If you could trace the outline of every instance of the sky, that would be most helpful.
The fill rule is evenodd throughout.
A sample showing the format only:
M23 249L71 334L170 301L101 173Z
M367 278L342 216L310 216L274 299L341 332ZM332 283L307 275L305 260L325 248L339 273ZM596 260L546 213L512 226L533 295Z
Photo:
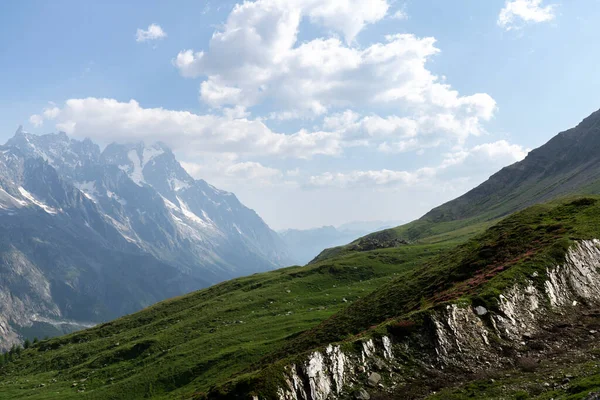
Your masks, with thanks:
M191 175L234 193L275 229L336 225L355 220L411 220L478 185L499 169L524 158L527 152L574 125L600 107L597 41L600 34L600 0L258 0L241 2L228 0L160 1L26 0L0 3L0 142L12 136L19 125L36 134L63 131L75 139L90 138L102 146L112 142L166 142Z

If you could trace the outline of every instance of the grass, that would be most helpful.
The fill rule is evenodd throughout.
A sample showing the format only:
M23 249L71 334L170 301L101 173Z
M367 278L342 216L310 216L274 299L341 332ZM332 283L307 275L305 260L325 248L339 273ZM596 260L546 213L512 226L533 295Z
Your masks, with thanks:
M562 263L568 248L574 240L600 238L600 202L598 197L573 197L549 203L535 206L510 216L468 241L442 253L419 268L406 269L393 279L368 295L356 301L342 312L333 315L315 327L287 341L284 346L268 355L260 364L264 365L334 342L352 341L358 336L373 334L426 323L428 310L449 301L462 301L473 304L482 304L492 311L496 308L498 295L517 282L529 279L538 271L539 281L535 283L543 290L543 277L546 267ZM271 371L265 371L262 375L265 382L269 382ZM295 361L293 356L283 364Z
M232 280L201 291L160 303L142 311L87 330L37 343L0 369L0 398L23 399L101 399L188 398L194 394L269 385L277 377L280 366L313 348L335 341L350 341L357 336L380 330L412 330L419 325L422 313L442 303L459 299L493 308L496 296L509 285L562 260L572 240L600 237L600 200L595 197L577 198L535 206L506 218L481 233L490 222L458 228L451 234L435 232L425 240L378 250L343 252L305 267L292 267Z
M55 399L84 398L97 399L175 398L209 390L212 386L222 384L279 348L293 337L313 327L384 284L397 275L418 267L450 245L438 243L360 253L305 267L293 267L237 279L185 296L163 302L135 314L83 331L42 342L23 352L17 360L0 370L0 398Z
M446 252L421 268L404 270L402 274L367 296L354 303L349 309L330 318L314 329L297 338L289 344L290 348L305 348L345 339L384 321L421 309L423 304L435 304L467 296L478 302L483 302L489 308L493 308L498 294L521 276L528 276L535 271L542 272L547 265L554 265L561 262L572 239L600 237L600 208L597 204L597 198L574 199L537 205L506 218L484 232Z
M588 396L592 393L600 394L600 364L596 361L579 361L560 365L553 362L547 362L536 371L524 372L520 370L510 370L500 376L496 375L492 378L473 381L455 388L446 389L426 398L430 400L465 400L474 398L484 400L511 399L564 400L575 400L596 399Z

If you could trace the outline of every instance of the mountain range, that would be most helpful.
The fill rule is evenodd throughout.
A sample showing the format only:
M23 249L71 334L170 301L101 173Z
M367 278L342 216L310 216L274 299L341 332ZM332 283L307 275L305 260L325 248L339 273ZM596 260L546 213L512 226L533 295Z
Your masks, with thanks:
M23 350L11 352L0 369L0 395L9 398L68 399L72 398L107 399L275 399L279 400L372 399L597 399L600 392L600 370L598 366L600 319L600 157L600 112L596 112L572 129L559 134L518 163L505 168L465 195L438 207L414 222L363 236L346 245L325 250L305 267L295 266L238 278L148 307L142 311L65 336L40 341ZM5 186L6 212L16 213L18 202L38 202L40 206L26 208L49 219L61 217L72 203L98 207L80 191L55 189L51 197L37 198L34 189L43 171L57 171L38 158L24 161L39 167L34 176L19 172L19 162L7 169L23 178L11 177L20 187ZM110 223L103 238L113 248L135 245ZM76 207L70 221L99 225L83 207ZM137 178L135 163L127 168L122 158L109 164ZM182 273L182 266L173 262L173 270ZM51 198L69 199L58 203Z
M281 238L252 210L241 204L234 194L217 189L203 180L193 179L181 166L170 149L163 144L110 144L103 151L89 139L78 141L62 133L37 136L20 129L0 150L0 293L3 298L0 304L0 348L8 348L25 335L53 335L90 325L136 311L155 302L239 276L272 269L290 263L291 259Z
M343 245L356 239L372 232L378 231L398 225L400 221L353 221L341 225L337 227L331 226L325 226L317 228L307 229L289 229L279 232L281 237L287 246L289 252L295 263L300 265L304 265L313 259L325 248Z

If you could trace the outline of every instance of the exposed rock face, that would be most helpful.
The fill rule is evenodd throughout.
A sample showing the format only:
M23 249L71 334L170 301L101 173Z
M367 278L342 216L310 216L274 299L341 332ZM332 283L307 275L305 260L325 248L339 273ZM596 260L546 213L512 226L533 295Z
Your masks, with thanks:
M0 150L0 351L28 337L63 333L137 311L156 302L239 276L272 269L289 263L285 246L277 234L252 210L244 206L233 193L222 191L201 180L195 180L183 169L171 151L161 143L146 147L143 143L127 145L111 144L103 151L89 140L77 141L63 133L38 136L20 130Z
M411 354L424 363L433 363L440 369L452 367L470 371L486 368L491 365L513 362L501 354L501 346L519 347L524 337L530 337L539 330L543 322L553 318L560 318L561 314L585 306L600 305L600 240L586 240L574 244L568 252L564 264L548 268L542 289L535 286L533 280L517 283L498 297L498 313L466 304L454 303L432 313L430 317L431 327L425 334L433 345L428 349L405 340L384 336L362 340L359 351L353 350L345 351L338 345L330 345L323 351L314 351L302 365L290 365L285 371L285 385L278 389L279 400L317 400L350 398L350 393L355 393L354 398L368 398L368 391L377 386L382 390L391 389L402 382L402 375L395 372L403 369L404 365L395 356L395 351Z

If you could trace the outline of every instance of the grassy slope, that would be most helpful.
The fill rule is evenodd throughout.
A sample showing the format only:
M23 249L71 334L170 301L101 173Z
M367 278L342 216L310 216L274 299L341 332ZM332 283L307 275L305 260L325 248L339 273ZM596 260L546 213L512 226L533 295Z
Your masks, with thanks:
M360 251L361 246L364 242L372 240L381 240L383 243L393 241L394 239L410 241L408 243L423 244L450 243L458 244L465 241L480 233L500 220L502 218L482 219L484 220L473 219L445 222L437 224L432 224L426 221L417 220L407 224L394 228L387 229L383 231L372 233L356 240L347 245L326 249L321 252L311 263L311 264L342 256Z
M420 220L400 227L373 234L345 246L324 251L309 267L294 267L235 280L183 297L160 303L143 311L89 330L46 341L24 352L19 359L0 370L0 398L110 398L177 397L223 384L240 373L248 373L241 380L252 379L254 369L270 361L331 341L347 339L389 319L407 318L440 302L461 297L493 307L488 301L523 272L560 258L571 239L598 237L600 208L595 204L547 205L537 206L507 218L481 235L483 231L511 213L537 202L568 193L599 193L600 188L595 149L600 125L600 111L530 154L524 162L505 168L480 187L456 200L433 210ZM431 261L434 254L466 241L462 245ZM367 251L374 245L385 249ZM399 244L405 239L412 244Z
M232 378L242 383L264 378L264 366L306 350L334 341L347 340L382 323L389 324L451 299L463 298L482 303L493 309L491 299L520 276L560 260L571 240L600 237L600 204L595 197L535 206L509 217L463 244L457 245L482 227L458 229L451 236L432 236L427 242L371 251L348 253L304 267L293 267L234 280L185 296L160 303L143 311L91 329L40 343L0 370L0 397L38 399L66 398L131 399L148 397L187 398L192 393L209 391L211 387L224 385Z
M159 397L177 397L199 391L207 391L211 385L220 384L282 346L291 337L314 326L387 282L395 275L417 267L453 243L441 243L410 246L349 255L338 259L305 267L293 267L233 280L192 294L160 303L140 312L88 330L45 341L22 353L19 359L0 370L0 398L57 399L71 398L132 399L153 395Z
M568 181L568 176L562 177L553 176L541 181L519 187L519 191L501 200L492 196L483 204L473 205L473 209L480 210L473 216L466 216L448 220L442 218L426 216L407 224L380 232L376 232L356 240L350 244L325 250L315 258L314 262L322 261L332 257L353 252L356 245L367 239L379 236L383 234L389 237L406 240L410 242L427 243L433 243L446 240L451 237L455 240L461 238L465 240L473 237L512 213L526 208L542 200L551 200L555 198L560 198L565 194L561 191L551 191ZM595 178L590 183L578 188L576 192L593 195L600 193L600 181ZM452 201L438 208L452 207ZM490 208L484 209L486 203Z
M565 200L534 206L507 218L466 243L444 252L419 268L406 270L369 295L355 302L343 312L335 314L314 328L288 340L284 347L267 357L263 365L292 355L287 363L292 362L297 354L332 342L351 341L357 336L393 329L396 322L411 320L417 324L424 322L422 318L429 310L447 301L462 300L486 306L490 310L496 310L498 295L516 281L530 279L534 271L539 273L538 284L543 291L544 270L547 266L560 264L573 240L600 238L600 202L598 197L584 197ZM269 369L260 374L243 378L258 381L267 394L272 383Z

